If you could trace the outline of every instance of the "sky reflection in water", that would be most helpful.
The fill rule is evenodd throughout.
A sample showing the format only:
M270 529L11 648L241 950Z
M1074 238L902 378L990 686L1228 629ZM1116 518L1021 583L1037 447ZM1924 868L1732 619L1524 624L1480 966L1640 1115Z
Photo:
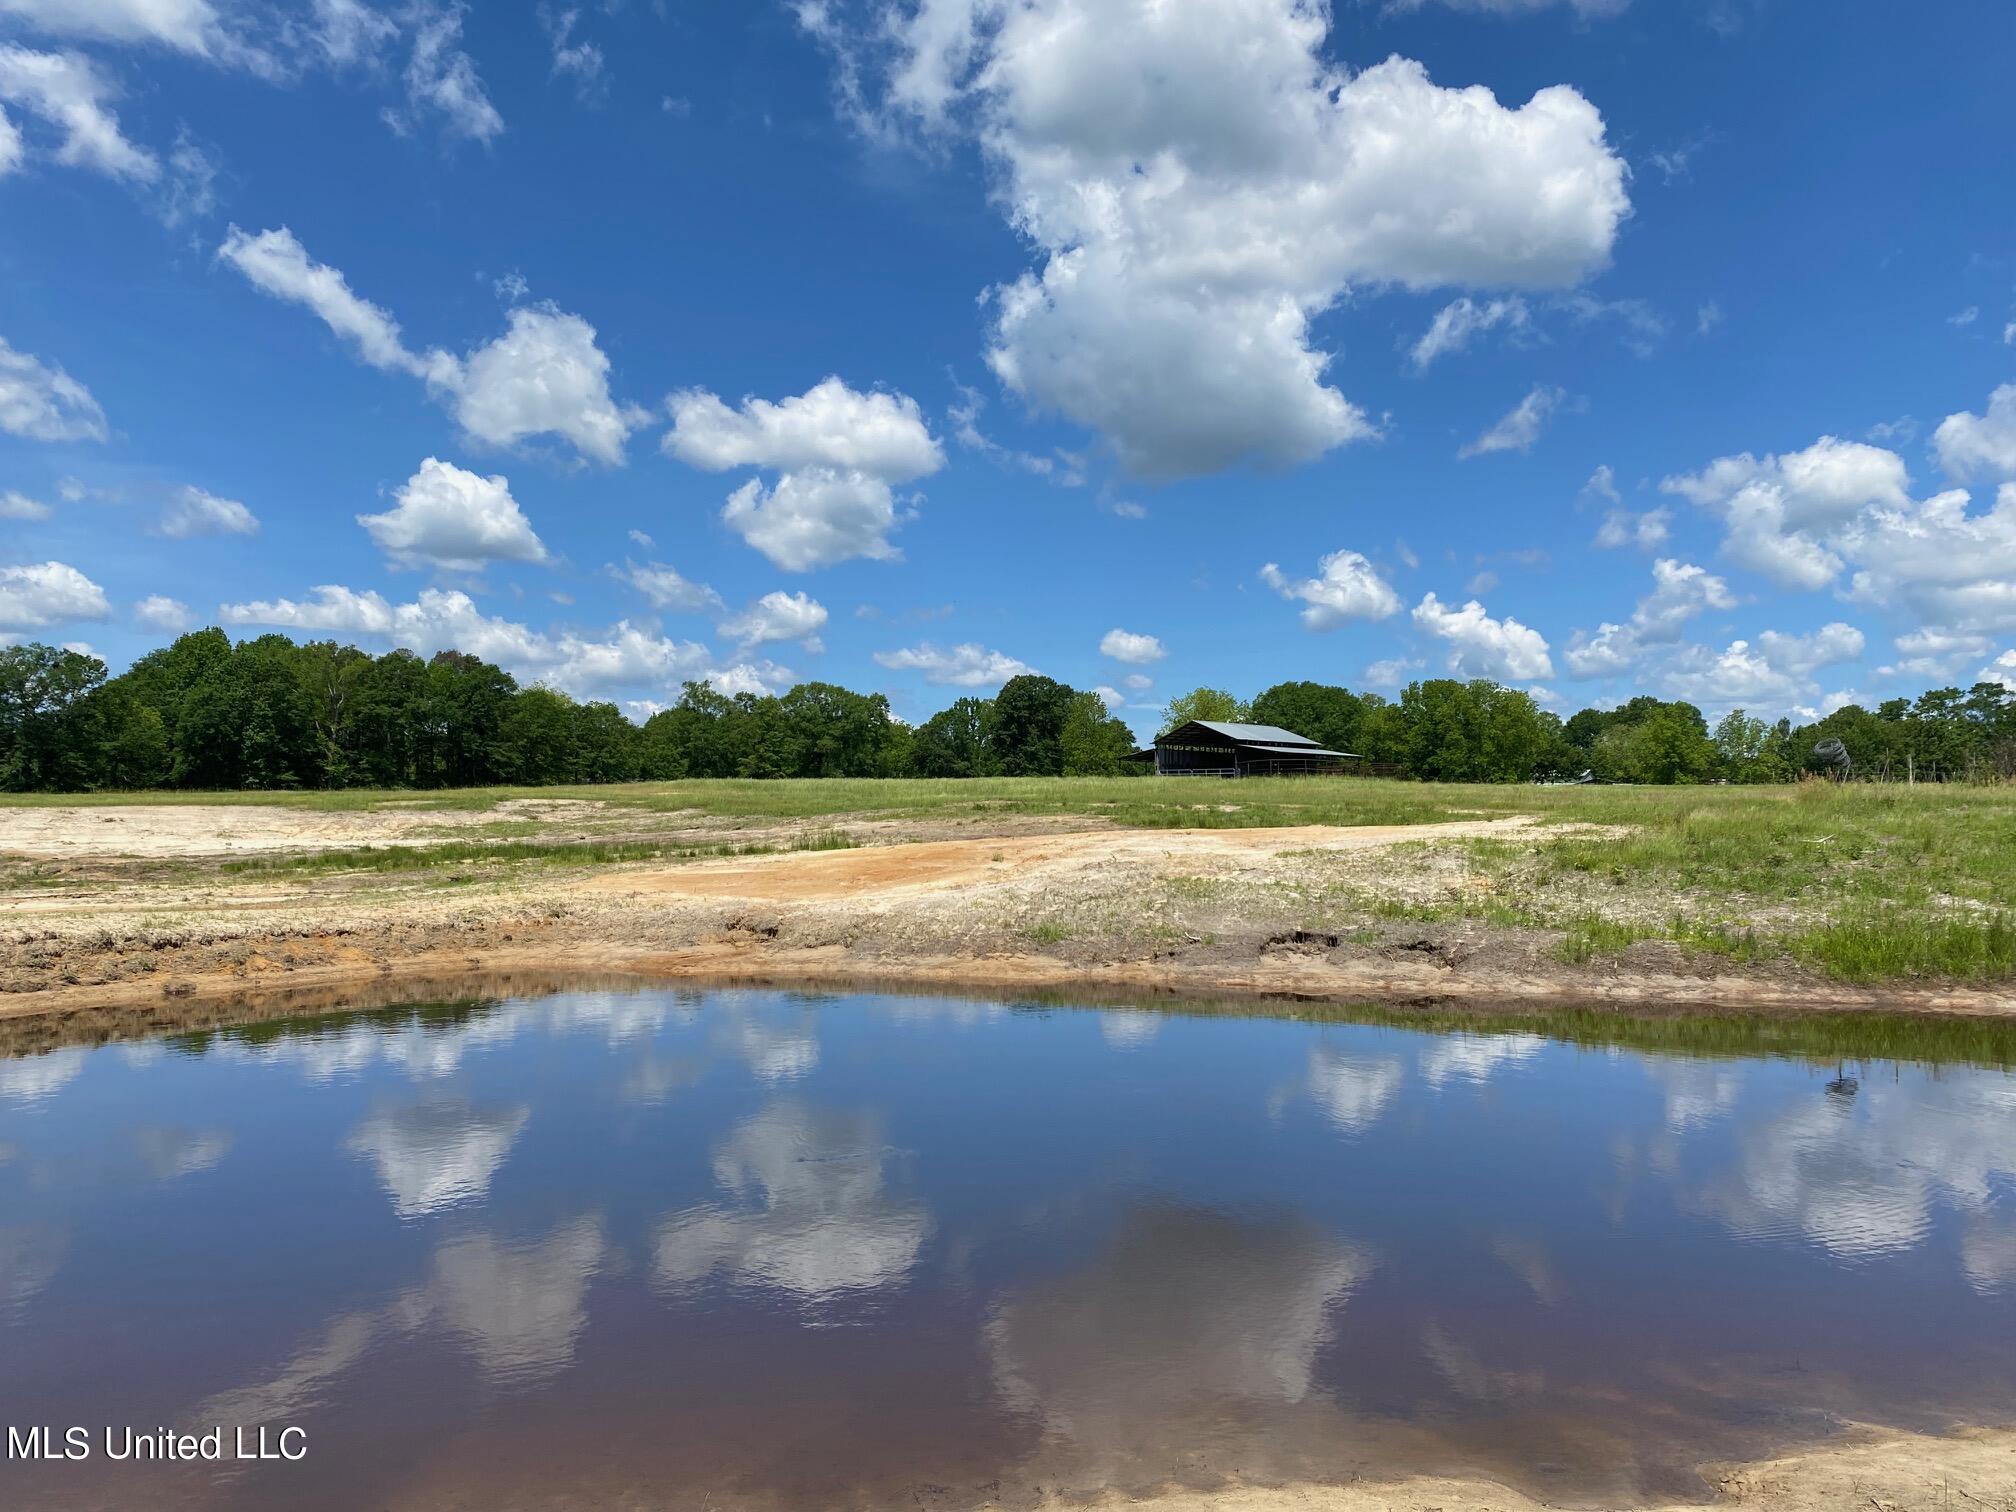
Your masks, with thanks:
M206 1467L0 1466L38 1505L85 1506L143 1491L155 1506L428 1505L464 1500L707 1496L717 1505L882 1505L930 1485L936 1505L1175 1482L1485 1468L1541 1495L1624 1498L1698 1490L1689 1467L1820 1435L1847 1418L1921 1427L2015 1418L2016 1078L1998 1069L1714 1058L1571 1046L1534 1034L1436 1035L1391 1028L877 997L647 991L399 1010L0 1061L0 1395L13 1421L101 1424L301 1423L313 1444L305 1465L220 1474Z

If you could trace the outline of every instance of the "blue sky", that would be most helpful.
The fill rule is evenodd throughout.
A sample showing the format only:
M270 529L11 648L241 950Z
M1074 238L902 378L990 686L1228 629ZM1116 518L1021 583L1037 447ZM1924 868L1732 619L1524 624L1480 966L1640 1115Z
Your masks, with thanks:
M89 645L116 668L188 625L479 651L519 673L645 713L691 676L774 690L813 677L881 691L911 720L1026 667L1108 694L1144 732L1165 697L1204 682L1248 693L1290 676L1382 689L1450 671L1513 682L1563 710L1649 691L1775 715L2016 673L2016 153L2005 115L2016 9L1767 0L1426 0L1390 6L1281 0L832 0L805 4L236 5L227 0L0 0L0 635Z

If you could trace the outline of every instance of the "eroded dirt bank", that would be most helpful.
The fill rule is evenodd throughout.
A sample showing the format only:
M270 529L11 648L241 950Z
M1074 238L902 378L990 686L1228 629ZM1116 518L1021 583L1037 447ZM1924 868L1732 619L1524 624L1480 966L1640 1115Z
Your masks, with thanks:
M1829 1007L1987 1014L2016 1011L2016 997L1997 988L1857 988L1648 940L1580 965L1564 958L1558 933L1506 923L1488 908L1493 881L1470 868L1464 841L1520 841L1528 819L1345 828L1142 830L1071 819L737 825L678 815L614 822L592 804L524 802L477 822L438 811L313 814L248 806L0 810L0 850L13 858L0 898L0 1016L151 1006L171 1020L194 1001L308 1000L480 973L590 973L804 985L882 982L978 989L1045 989L1347 1001L1482 1001L1783 1010ZM588 849L517 862L467 842L503 828L567 847L673 841L685 849L643 861L597 859ZM452 862L378 869L358 862L355 847L428 845L462 842ZM837 836L854 848L788 851ZM761 848L767 853L713 856L707 850Z
M260 826L257 810L76 811L66 825L36 809L32 832L0 822L0 850L32 860L0 888L0 1055L89 1039L450 995L513 996L560 986L685 979L813 986L868 983L1141 998L1170 994L1343 1001L1614 1004L1636 1010L1874 1008L1999 1015L2016 1009L2005 991L1851 989L1644 943L1599 964L1561 960L1556 937L1469 915L1422 917L1486 885L1464 862L1465 838L1519 839L1524 820L1391 828L1159 831L1050 820L931 826L842 824L858 849L593 864L486 865L480 858L419 872L287 866L323 847L444 842L481 828L428 815L344 816L340 833ZM1971 1429L1935 1438L1867 1429L1765 1460L1706 1469L1701 1504L1784 1512L1870 1507L1880 1512L2016 1511L2016 1430ZM1491 1467L1465 1464L1444 1475L1338 1484L1232 1485L1091 1501L1064 1497L1017 1507L1142 1507L1154 1512L1533 1512L1545 1504L1494 1480ZM648 1493L477 1499L429 1485L392 1506L655 1505ZM691 819L675 832L696 844L793 844L811 825L717 827ZM509 818L553 839L610 840L589 804ZM272 869L224 870L247 856L278 862ZM965 1505L1004 1505L958 1488ZM921 1493L904 1504L952 1505Z

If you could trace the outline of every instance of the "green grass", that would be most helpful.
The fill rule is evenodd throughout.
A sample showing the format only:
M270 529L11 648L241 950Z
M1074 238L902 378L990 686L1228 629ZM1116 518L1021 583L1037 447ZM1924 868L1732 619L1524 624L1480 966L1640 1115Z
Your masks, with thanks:
M1780 952L1829 977L1858 983L1937 978L1981 983L2016 977L2016 788L1838 786L1815 783L1789 789L1595 789L1577 803L1552 799L1552 816L1622 827L1623 834L1561 834L1530 847L1541 867L1532 908L1544 918L1549 877L1584 884L1576 893L1615 891L1621 906L1640 899L1673 900L1656 921L1635 916L1628 906L1595 911L1610 922L1569 921L1568 950L1596 953L1628 946L1630 936L1668 939L1750 961ZM1509 841L1470 847L1486 870L1505 864Z
M1595 1049L1620 1049L1724 1058L1778 1057L1824 1064L1842 1060L1959 1063L2007 1069L2016 1066L2016 1020L1931 1015L1832 1013L1777 1015L1696 1014L1653 1015L1601 1008L1548 1008L1525 1012L1449 1009L1408 1010L1358 1005L1312 1015L1326 1021L1374 1024L1415 1031L1484 1034L1534 1034Z
M1810 783L1784 788L1697 788L1435 789L1452 808L1511 802L1543 822L1525 834L1459 842L1471 869L1494 884L1490 889L1425 902L1374 894L1365 904L1375 916L1437 922L1461 918L1561 933L1555 954L1576 965L1616 956L1641 940L1663 940L1749 964L1787 958L1825 977L1850 982L1948 981L1986 983L2016 979L2016 788L1987 786L1887 786Z
M1012 815L1076 815L1138 829L1425 823L1531 814L1541 823L1521 835L1463 842L1471 867L1499 885L1487 896L1423 903L1379 895L1373 902L1388 918L1475 918L1494 925L1559 931L1558 955L1577 963L1595 962L1655 938L1745 961L1785 959L1840 981L2016 980L2016 787L1805 784L1770 788L1445 786L1352 778L1218 780L1086 779L691 781L592 787L482 789L450 792L0 795L0 806L131 803L272 803L326 810L487 810L510 798L585 799L609 805L609 815L678 813L755 822L835 818L982 822ZM507 838L498 845L444 844L232 864L244 870L399 869L507 861L584 863L681 857L676 843L539 844L523 818L498 816L482 828Z
M1523 811L1530 789L1503 787L1458 788L1360 779L1253 779L1240 783L1116 778L997 778L993 779L826 779L786 781L719 779L591 786L474 788L449 791L189 792L94 793L78 795L0 794L0 807L223 804L284 806L342 813L383 809L483 811L509 799L579 799L652 812L692 812L710 816L776 820L853 815L904 818L1083 813L1141 827L1229 827L1426 822L1449 817L1473 817L1481 805L1498 814Z
M1559 958L1572 964L1587 964L1600 956L1618 953L1649 935L1641 926L1592 914L1572 922L1555 951Z
M1603 1008L1551 1007L1522 1011L1452 1008L1399 1009L1367 1004L1333 1004L1255 1000L1140 1002L1123 994L1020 992L1013 1005L1018 1008L1097 1011L1119 1006L1186 1018L1267 1018L1319 1024L1360 1025L1411 1032L1542 1036L1595 1050L1721 1058L1783 1058L1823 1066L1849 1060L2016 1068L2016 1020L1902 1014L1657 1015ZM369 1022L391 1032L414 1026L445 1030L495 1011L496 999L465 999L316 1015L290 1014L230 1027L181 1033L164 1042L174 1053L201 1054L220 1039L257 1044ZM672 989L699 1000L706 988L686 986ZM825 1001L844 994L808 994L802 1001ZM136 1033L148 1030L144 1021L135 1021Z
M521 841L482 842L458 841L422 847L403 846L363 847L224 863L220 869L227 874L315 874L349 872L397 872L427 870L448 866L527 862L564 865L589 865L660 860L678 861L849 849L856 843L842 832L828 830L801 836L783 845L757 843L692 846L646 842L537 843Z
M556 796L561 790L546 788L499 788L425 791L363 789L323 791L275 790L146 790L134 792L104 791L73 794L43 793L0 793L0 808L221 805L226 806L276 806L328 812L360 812L389 807L461 812L487 810L506 798ZM593 794L607 790L587 788L565 790L571 794Z
M1945 978L1981 982L2016 978L2016 916L2002 910L1972 915L1934 913L1891 907L1853 910L1788 942L1794 955L1840 979L1873 984L1912 978Z

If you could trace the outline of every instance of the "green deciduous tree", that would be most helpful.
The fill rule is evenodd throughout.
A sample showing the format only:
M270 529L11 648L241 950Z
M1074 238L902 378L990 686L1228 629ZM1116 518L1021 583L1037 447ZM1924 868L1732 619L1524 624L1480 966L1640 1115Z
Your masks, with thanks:
M1329 749L1357 753L1365 707L1364 701L1344 688L1307 681L1276 683L1253 700L1248 714L1252 722L1277 726L1317 741Z
M1250 715L1249 706L1227 691L1205 687L1200 687L1172 699L1165 708L1160 731L1166 732L1192 721L1206 721L1222 723L1246 722Z
M911 745L911 769L921 777L965 778L996 775L989 736L990 708L989 701L965 696L925 721L915 732Z
M1561 726L1540 710L1530 694L1483 680L1436 679L1410 684L1397 705L1398 739L1405 763L1415 776L1431 780L1493 782L1530 781L1554 755Z
M1688 704L1662 704L1632 722L1613 726L1596 739L1596 754L1602 771L1613 780L1640 783L1679 784L1707 782L1715 773L1719 754L1699 710Z
M553 688L521 689L503 668L452 649L424 659L403 648L377 656L330 641L299 644L275 634L236 643L215 627L181 636L110 680L96 657L44 645L0 647L0 789L419 787L704 778L1051 776L1146 772L1130 758L1135 737L1098 696L1033 673L1010 680L994 699L962 698L913 729L892 716L886 697L823 682L802 683L780 696L685 683L678 702L638 727L610 702L583 703ZM2016 691L1994 681L1887 700L1873 711L1851 705L1803 727L1732 711L1711 730L1695 705L1642 695L1612 710L1582 710L1564 723L1524 692L1484 680L1429 679L1411 685L1397 702L1307 680L1272 685L1247 708L1229 691L1200 687L1171 702L1166 728L1193 719L1278 725L1424 780L1514 782L1593 771L1604 780L1655 783L1787 781L1812 768L1811 749L1823 739L1841 739L1864 780L2016 778Z
M101 762L95 741L98 732L91 717L90 697L107 675L105 664L93 655L37 644L0 648L0 788L15 791L78 789L97 786Z
M1078 776L1121 776L1135 748L1133 733L1125 723L1110 714L1103 698L1098 693L1078 692L1072 700L1061 737L1063 775Z
M1008 776L1059 776L1064 768L1063 734L1076 691L1047 677L1036 674L1024 674L1008 680L993 701L987 739L998 772Z

